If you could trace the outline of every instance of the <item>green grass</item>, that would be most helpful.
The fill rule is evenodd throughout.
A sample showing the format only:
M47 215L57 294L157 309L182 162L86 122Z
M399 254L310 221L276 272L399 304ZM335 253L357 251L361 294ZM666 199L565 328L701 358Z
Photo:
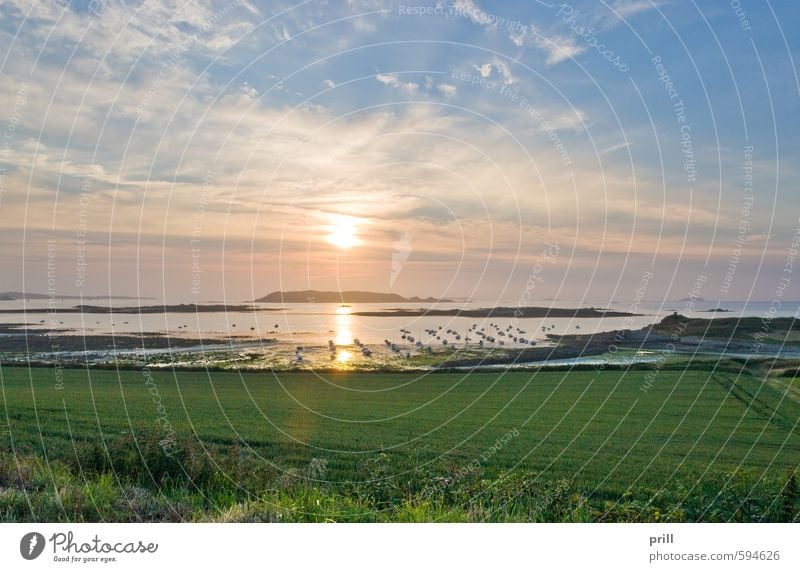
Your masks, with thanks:
M3 367L0 371L0 520L422 520L783 520L796 518L799 504L792 477L800 462L800 403L783 380L698 371L597 371L451 374L305 373L153 372L151 385L140 371L63 370L62 389L52 368ZM158 443L174 431L177 453L166 456ZM157 420L156 389L170 428ZM641 390L647 376L655 376L647 393Z
M698 336L724 340L731 339L748 341L753 342L755 335L764 336L763 343L795 343L799 340L800 328L800 320L787 317L774 317L770 319L763 317L742 317L728 318L724 317L708 318L689 318L678 314L668 316L653 327L655 332L671 335L675 334L681 336Z

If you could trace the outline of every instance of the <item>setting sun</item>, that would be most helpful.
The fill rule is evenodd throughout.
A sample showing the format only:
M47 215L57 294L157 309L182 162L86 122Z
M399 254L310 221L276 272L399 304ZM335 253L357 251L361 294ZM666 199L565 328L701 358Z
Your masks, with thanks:
M335 247L342 249L346 249L354 246L360 244L357 234L357 219L348 216L338 215L333 218L332 222L328 227L328 233L326 240Z

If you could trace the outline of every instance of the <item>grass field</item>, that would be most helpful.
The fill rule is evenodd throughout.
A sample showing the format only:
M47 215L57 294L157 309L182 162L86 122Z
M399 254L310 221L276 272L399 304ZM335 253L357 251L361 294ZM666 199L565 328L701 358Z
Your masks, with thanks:
M800 464L800 404L795 379L675 370L436 374L326 373L324 377L308 373L226 373L59 370L43 368L2 367L0 403L0 520L512 520L647 521L670 520L797 520L800 500L794 475Z

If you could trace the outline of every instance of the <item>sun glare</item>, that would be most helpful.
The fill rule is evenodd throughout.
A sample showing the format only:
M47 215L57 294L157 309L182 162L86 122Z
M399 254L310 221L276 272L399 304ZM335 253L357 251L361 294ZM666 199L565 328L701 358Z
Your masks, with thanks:
M328 225L328 234L326 240L335 247L342 249L347 249L359 244L360 242L357 235L357 220L351 217L339 215L334 217L330 225Z
M335 344L340 346L349 345L353 343L353 336L351 330L342 329L344 330L338 330L335 335Z
M344 313L338 312L338 310L350 310L350 308L337 308L336 323L336 327L335 344L341 346L353 344L353 336L351 326L352 318L349 313L350 312Z

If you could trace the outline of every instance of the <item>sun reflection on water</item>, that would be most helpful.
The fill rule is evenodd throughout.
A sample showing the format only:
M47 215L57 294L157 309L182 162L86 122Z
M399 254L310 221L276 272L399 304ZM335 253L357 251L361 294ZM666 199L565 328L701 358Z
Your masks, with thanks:
M342 307L337 308L336 323L336 330L335 343L338 345L349 345L353 343L353 336L351 327L352 323L352 318L349 307Z
M352 344L353 340L352 332L348 329L344 329L338 328L336 332L335 341L335 345L348 345Z

